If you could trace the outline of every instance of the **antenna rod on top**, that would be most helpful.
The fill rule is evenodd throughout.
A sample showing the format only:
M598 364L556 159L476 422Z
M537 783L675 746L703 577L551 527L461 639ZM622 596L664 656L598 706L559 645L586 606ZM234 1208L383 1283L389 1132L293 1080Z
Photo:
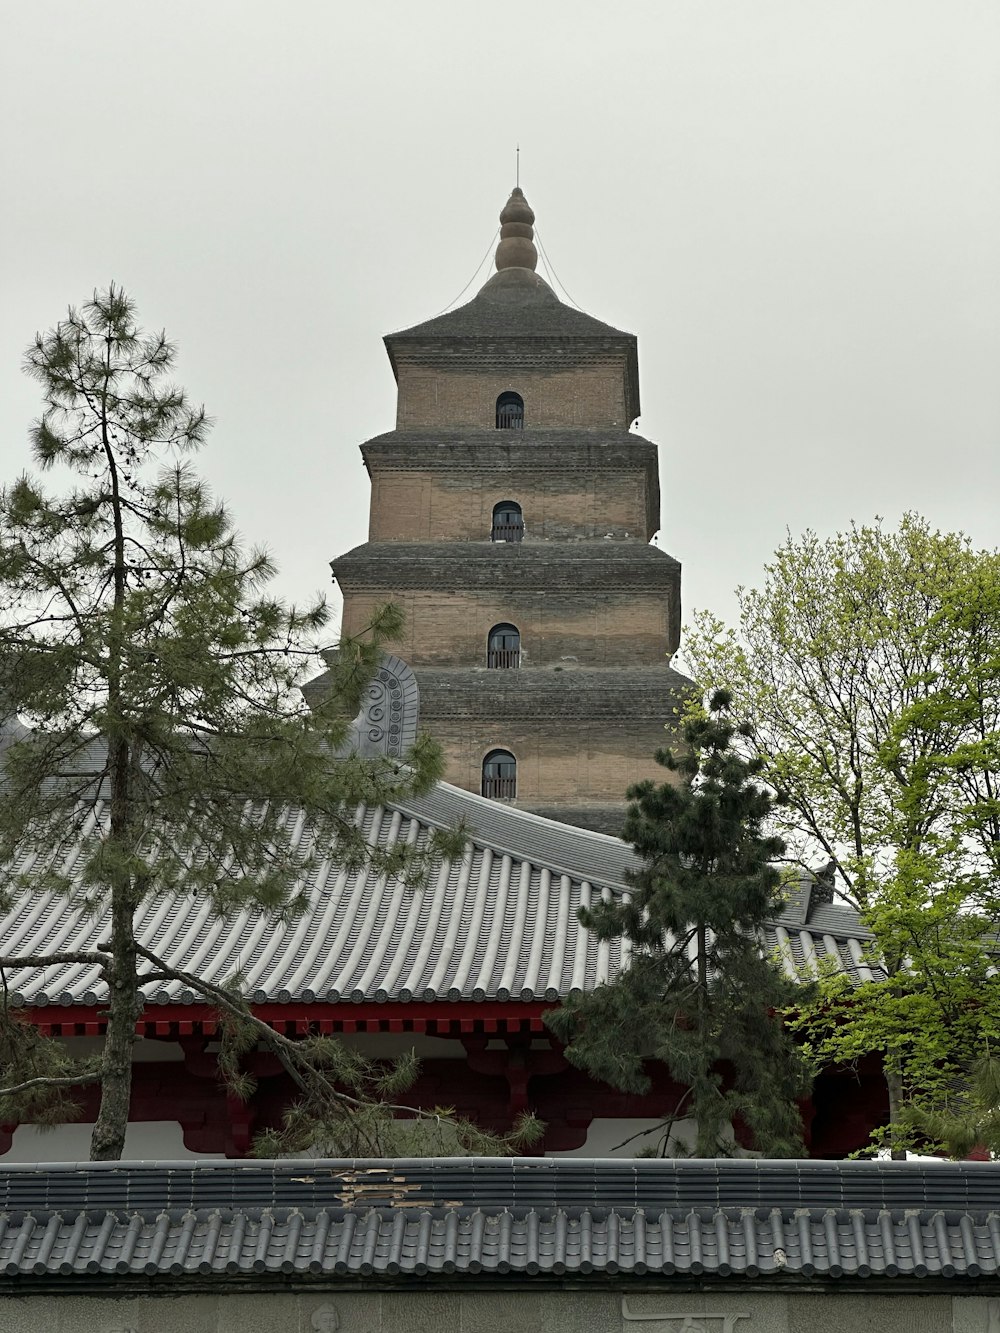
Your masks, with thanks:
M519 143L516 147L516 179L515 183L516 187L519 187Z

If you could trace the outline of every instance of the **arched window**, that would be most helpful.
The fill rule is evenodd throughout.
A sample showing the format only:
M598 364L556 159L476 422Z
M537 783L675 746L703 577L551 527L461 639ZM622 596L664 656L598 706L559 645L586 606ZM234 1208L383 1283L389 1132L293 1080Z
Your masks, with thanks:
M524 526L521 506L515 502L506 500L498 503L493 508L491 540L495 542L520 542L523 538Z
M489 752L483 760L482 771L482 795L494 799L507 799L516 797L516 759L510 752L498 749Z
M489 633L487 648L487 667L492 668L506 669L519 667L520 637L518 629L511 624L504 623L496 625Z
M496 429L522 429L524 422L524 402L520 395L512 391L504 391L498 398L496 404Z

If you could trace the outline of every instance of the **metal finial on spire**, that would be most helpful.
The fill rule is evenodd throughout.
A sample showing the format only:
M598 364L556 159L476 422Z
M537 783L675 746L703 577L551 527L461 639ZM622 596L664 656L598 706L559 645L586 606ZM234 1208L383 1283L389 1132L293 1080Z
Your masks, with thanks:
M533 224L535 216L517 184L500 215L500 241L496 251L496 266L498 271L508 268L517 267L534 271L537 264L537 254L533 241Z
M519 143L516 146L516 174L515 187L519 187Z

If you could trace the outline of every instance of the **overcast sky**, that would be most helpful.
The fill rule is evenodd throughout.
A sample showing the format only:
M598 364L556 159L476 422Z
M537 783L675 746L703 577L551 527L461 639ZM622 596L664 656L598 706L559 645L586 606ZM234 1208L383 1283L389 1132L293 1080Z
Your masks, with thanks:
M557 276L583 310L639 335L643 434L661 445L662 546L684 563L684 607L709 606L731 617L735 584L753 583L786 529L828 531L913 507L942 528L964 528L980 546L998 546L1000 402L1000 4L995 0L576 0L498 5L440 0L150 2L146 0L7 2L0 37L3 292L0 308L0 475L9 480L27 464L26 426L39 409L38 389L18 369L29 338L111 279L126 285L147 322L179 343L178 379L217 421L201 465L249 540L267 543L281 566L280 590L296 599L329 587L329 559L367 538L368 484L357 445L394 425L394 383L380 336L439 313L474 275L513 182L515 143L521 143L521 180Z

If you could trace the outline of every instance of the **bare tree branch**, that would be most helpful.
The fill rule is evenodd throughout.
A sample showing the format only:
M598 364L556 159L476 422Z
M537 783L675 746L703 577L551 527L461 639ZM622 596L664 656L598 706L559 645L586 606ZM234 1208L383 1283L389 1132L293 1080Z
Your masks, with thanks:
M108 965L108 958L105 952L74 951L62 953L27 955L8 957L0 956L0 970L11 969L43 968L56 965L79 964L97 965L103 968Z
M91 1072L72 1076L56 1077L39 1076L10 1087L0 1087L0 1097L11 1096L36 1087L48 1087L48 1088L85 1086L100 1082L101 1078L100 1072Z
M150 961L157 970L156 974L145 974L140 977L140 984L156 979L181 981L212 1000L235 1017L252 1025L279 1058L289 1075L304 1092L309 1092L309 1083L294 1065L302 1059L300 1044L287 1038L253 1013L248 1006L243 1005L222 987L186 972L171 967L152 952L137 942L135 946L136 953ZM382 1102L385 1109L428 1120L440 1120L440 1116L423 1108L396 1103ZM348 1106L363 1108L371 1105L369 1100L352 1096L335 1088L328 1080L324 1079L325 1091L334 1099Z

